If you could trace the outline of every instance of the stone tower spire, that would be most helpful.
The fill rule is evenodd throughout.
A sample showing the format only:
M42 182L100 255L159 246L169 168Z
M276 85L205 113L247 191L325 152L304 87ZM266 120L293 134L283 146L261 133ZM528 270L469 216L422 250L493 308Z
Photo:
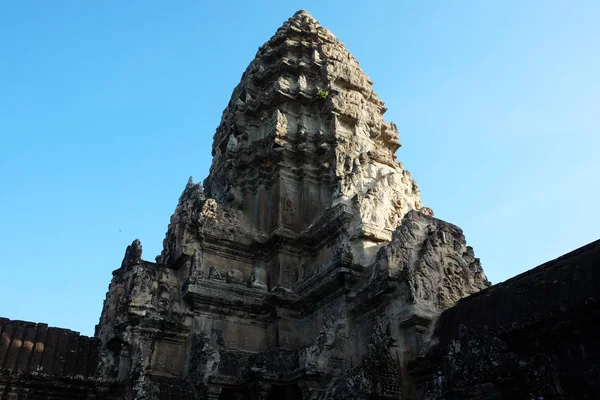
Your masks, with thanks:
M177 398L315 399L332 400L352 398L354 391L370 398L409 398L412 381L399 371L417 356L431 321L462 297L486 287L487 279L459 228L434 218L421 203L418 187L394 156L399 144L397 128L383 119L384 105L372 89L372 83L340 41L305 11L298 11L258 51L236 87L214 136L213 163L203 187L189 179L169 224L162 253L153 263L142 260L140 242L131 244L121 268L114 272L96 334L102 343L100 357L104 375L129 379L128 398L149 398L166 389Z
M363 237L378 243L391 240L391 233L409 210L424 210L416 182L396 159L395 152L400 146L396 125L385 122L383 115L387 109L372 88L372 83L346 48L328 29L324 28L306 11L300 10L280 27L274 36L260 48L235 89L214 136L210 174L204 183L205 195L220 204L240 210L248 217L253 228L265 234L299 234L319 221L337 205L343 204L352 217L347 227L351 239Z

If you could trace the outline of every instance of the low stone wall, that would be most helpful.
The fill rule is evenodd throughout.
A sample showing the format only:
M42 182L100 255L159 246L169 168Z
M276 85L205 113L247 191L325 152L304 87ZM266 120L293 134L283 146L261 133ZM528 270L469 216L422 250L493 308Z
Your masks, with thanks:
M105 382L95 377L98 361L98 351L99 343L97 339L81 335L77 332L65 329L50 327L46 324L11 320L0 317L0 399L31 398L35 399L56 398L64 399L79 398L83 395L91 395L99 399L117 399L121 390L116 382Z
M50 375L79 375L83 377L87 377L94 374L98 359L98 339L91 338L70 330L50 327L46 324L21 321L13 321L0 317L0 369L15 372L35 372Z

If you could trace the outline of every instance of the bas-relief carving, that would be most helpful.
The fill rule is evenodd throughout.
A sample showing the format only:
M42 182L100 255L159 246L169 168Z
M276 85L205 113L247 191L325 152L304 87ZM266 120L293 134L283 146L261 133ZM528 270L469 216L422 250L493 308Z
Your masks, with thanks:
M298 214L298 229L304 229L313 223L316 216L322 211L322 207L320 199L320 189L317 183L304 179L302 185L302 196Z
M281 268L280 279L280 285L285 286L283 287L289 288L291 287L294 281L292 274L292 267L290 263L288 262L284 262Z
M284 192L281 195L282 202L281 206L282 212L282 221L285 228L296 229L297 227L299 203L301 202L300 192L297 184L293 183L285 183L281 185Z
M349 337L346 320L343 318L335 318L330 316L326 318L323 326L317 338L313 344L307 348L304 354L304 363L309 370L327 371L337 375L344 369L346 362L346 343Z
M154 347L154 351L152 356L151 367L153 372L176 376L182 376L183 372L184 359L185 355L185 348L183 344L177 344L165 342L155 342Z

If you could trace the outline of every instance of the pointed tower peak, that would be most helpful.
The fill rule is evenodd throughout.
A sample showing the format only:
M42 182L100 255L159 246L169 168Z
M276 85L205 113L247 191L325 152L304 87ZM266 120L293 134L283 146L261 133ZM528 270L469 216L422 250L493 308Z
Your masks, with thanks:
M293 16L283 23L281 27L277 32L275 36L276 37L280 34L286 35L286 36L293 32L297 33L301 32L306 33L315 33L319 30L325 30L320 24L308 11L304 10L298 10ZM292 36L296 36L293 33Z
M307 10L302 9L293 14L292 20L293 19L302 19L307 18L312 21L317 22L315 19Z
M301 9L294 13L293 17L296 17L302 15L306 15L310 17L312 17L312 16L308 11L304 9Z
M331 204L361 204L353 213L366 224L376 225L380 231L367 233L377 240L386 240L407 211L423 208L417 186L394 156L400 144L397 127L383 119L385 107L372 88L372 82L349 51L330 31L323 27L306 11L300 10L287 20L259 50L234 91L214 136L212 166L203 186L207 197L213 198L219 204L236 208L250 217L254 228L266 235L283 228L298 234L327 212Z

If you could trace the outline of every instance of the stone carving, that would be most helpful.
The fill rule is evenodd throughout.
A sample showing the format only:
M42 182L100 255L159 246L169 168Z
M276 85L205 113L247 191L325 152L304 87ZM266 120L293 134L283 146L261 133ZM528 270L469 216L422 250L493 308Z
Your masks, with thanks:
M425 399L445 399L450 392L454 397L470 398L471 394L479 392L481 396L494 396L500 390L505 398L533 398L537 399L542 398L552 399L564 397L564 392L555 367L549 355L537 353L532 356L523 356L510 351L505 343L489 328L471 329L465 329L461 333L458 340L452 341L435 374L435 378L425 386Z
M404 217L400 226L394 233L392 241L381 249L377 255L376 264L379 270L372 272L388 274L399 278L405 287L406 301L421 307L425 307L434 315L451 306L461 298L485 288L490 285L472 248L467 246L461 230L455 226L421 213L411 211Z
M127 269L142 262L142 247L141 243L139 239L135 239L130 246L127 247L126 251L125 256L122 262L121 268Z
M236 269L231 269L227 272L226 281L229 283L238 284L242 284L244 283L243 276L242 272Z
M374 326L366 352L358 366L349 370L345 371L343 375L335 379L320 399L327 400L357 399L366 398L401 398L401 384L399 378L400 374L396 362L389 353L394 341L390 333L390 327L380 322Z
M158 302L161 307L169 307L171 302L171 295L167 286L165 285L159 285L158 292Z
M222 274L215 266L211 266L209 270L209 274L208 278L214 280L221 281L225 281L226 279Z
M165 342L156 342L151 364L152 370L156 372L176 376L181 376L183 372L184 359L185 355L185 350L184 345Z
M340 318L326 317L324 325L313 345L309 346L303 353L303 362L308 370L312 370L332 373L336 375L340 373L344 368L345 360L344 354L346 342L349 338L346 321Z
M428 399L457 398L513 398L517 399L593 398L598 397L597 377L600 370L600 361L589 353L598 348L590 341L597 333L598 290L599 277L594 281L590 272L597 269L600 255L600 241L599 240L461 301L440 315L431 336L430 345L424 347L421 355L410 366L411 374L423 396Z
M288 263L284 263L281 269L281 275L280 282L283 287L288 288L294 283L294 279L292 275L292 268L290 264Z
M267 273L265 269L261 267L257 266L254 266L252 273L250 286L256 288L267 290Z
M296 187L292 186L287 189L287 192L283 199L282 215L283 221L284 226L291 229L295 229L297 227L296 225L298 209L298 205L299 193Z
M209 198L205 201L201 211L201 215L207 218L209 218L213 219L216 217L217 205L217 204L214 199Z
M209 345L209 338L206 334L197 333L192 336L192 342L190 355L189 372L191 383L201 392L208 392L210 377L217 372L221 361L219 352Z
M225 342L223 338L223 330L219 329L214 329L213 327L212 333L214 333L216 345L221 346L225 346Z

